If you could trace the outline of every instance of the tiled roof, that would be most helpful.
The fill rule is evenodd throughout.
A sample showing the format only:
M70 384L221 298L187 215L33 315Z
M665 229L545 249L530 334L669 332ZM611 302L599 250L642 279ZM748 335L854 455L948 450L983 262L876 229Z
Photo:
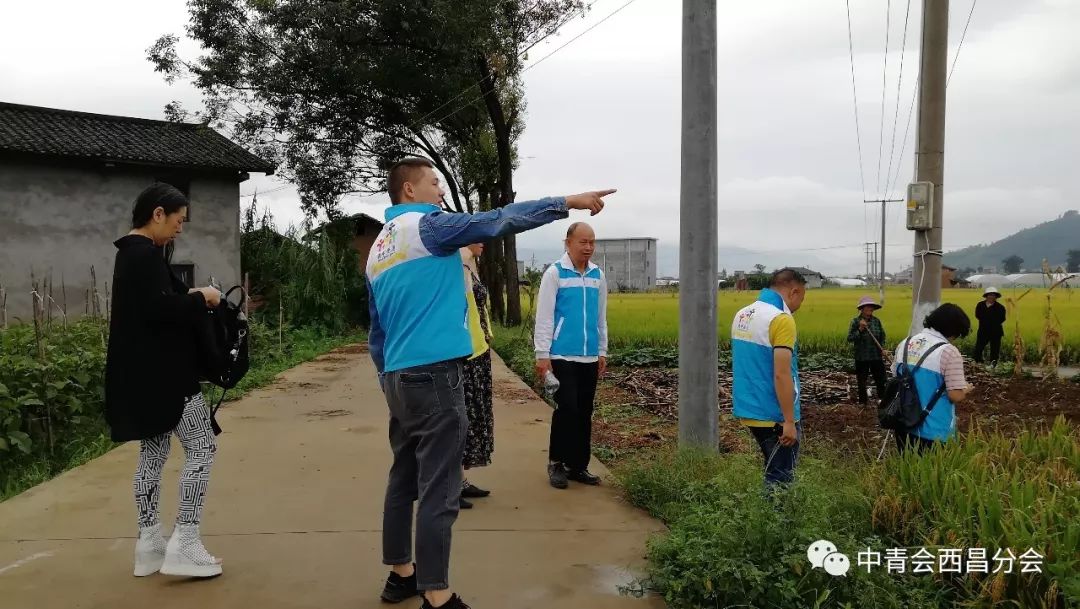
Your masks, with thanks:
M275 168L273 164L254 155L205 125L86 113L0 102L0 151L139 164L208 169L223 169L272 173Z

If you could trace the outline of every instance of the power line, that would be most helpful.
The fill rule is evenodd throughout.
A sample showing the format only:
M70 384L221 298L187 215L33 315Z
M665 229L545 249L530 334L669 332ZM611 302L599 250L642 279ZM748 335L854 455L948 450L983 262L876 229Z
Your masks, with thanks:
M963 30L959 45L947 78L946 87L948 85L956 66L968 29L970 25L977 2L977 0L973 0L971 8Z
M527 46L527 47L518 53L517 57L521 58L530 50L551 36L555 34L566 24L577 15L582 15L592 7L599 0L593 0L593 2L573 12L563 21L546 34ZM481 79L470 85L453 97L415 121L409 126L409 130L415 127L431 116L436 114L470 91L474 88L483 83L485 79ZM460 109L435 122L439 122L461 110ZM477 100L475 98L463 107L467 107ZM539 5L539 0L530 9L535 8Z
M244 197L249 198L256 196L258 194L266 194L275 192L289 188L293 187L293 184L285 184L271 189L259 192L259 191L249 194L241 194L240 197Z
M877 169L877 175L875 183L875 187L880 191L882 186L881 181L881 168L883 153L883 134L885 115L886 87L887 77L888 53L891 19L891 0L887 0L886 25L885 39L884 62L882 78L882 89L880 119L879 134L879 149Z
M897 129L901 87L902 83L904 63L906 52L906 40L910 18L911 0L907 0L907 6L901 48L900 66L896 91L896 99L894 113L894 120L890 148L890 159L886 175L886 190L884 198L888 198L889 182L892 171L893 162L896 150L895 147L895 138Z
M888 188L887 192L891 192L897 181L902 168L903 155L906 148L911 125L911 120L913 116L913 112L918 91L919 91L919 79L921 76L921 69L919 74L917 74L916 83L914 87L908 113L907 125L905 130L905 134L903 138L901 151L897 161L897 171L894 177L892 185Z
M523 69L523 72L535 67L559 51L580 38L628 7L638 0L630 0L599 21L585 30L556 49L551 53L539 60L535 63Z
M911 103L909 106L909 111L903 144L898 162L897 172L893 181L893 187L899 177L904 151L906 149L907 135L910 129L917 93L919 89L918 81L922 74L918 74L916 81L916 85L913 91ZM973 0L972 5L961 36L961 39L948 76L946 86L947 87L949 82L955 69L963 43L972 20L972 17L978 0Z
M605 17L536 62L522 69L522 73L526 72L535 67L577 40L614 16L638 0L630 0ZM446 120L457 113L483 98L483 93L465 103L439 119L432 122L439 123Z
M856 80L853 47L853 41L850 8L850 0L846 0L848 33L849 41L849 55L852 79L852 86L854 105L854 113L856 130L858 153L860 184L864 200L866 196L863 168L863 155L861 147L861 139L858 115L858 107L856 85Z

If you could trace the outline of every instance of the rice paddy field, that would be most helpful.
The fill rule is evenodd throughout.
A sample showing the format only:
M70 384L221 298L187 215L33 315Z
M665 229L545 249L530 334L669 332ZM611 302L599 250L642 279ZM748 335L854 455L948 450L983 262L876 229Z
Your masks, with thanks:
M677 343L679 294L666 293L610 294L608 309L609 335L613 346L644 345L673 345ZM847 352L846 334L850 321L857 313L855 305L862 295L877 296L877 292L839 288L810 290L801 310L796 314L801 347L806 351ZM1011 353L1017 318L1030 362L1039 360L1036 354L1047 320L1047 289L1017 290L1003 291L1003 301L1014 299L1006 324L1003 354ZM1052 293L1051 313L1059 324L1063 342L1062 363L1080 363L1080 294L1073 290L1059 288ZM877 314L884 324L890 348L906 334L910 323L912 296L911 287L895 286L887 289L884 307ZM719 295L719 334L722 342L728 341L731 321L736 311L754 300L758 292L721 291ZM968 311L973 323L972 335L962 343L969 348L973 345L975 328L974 307L981 299L981 291L964 289L943 290L942 302L954 302Z

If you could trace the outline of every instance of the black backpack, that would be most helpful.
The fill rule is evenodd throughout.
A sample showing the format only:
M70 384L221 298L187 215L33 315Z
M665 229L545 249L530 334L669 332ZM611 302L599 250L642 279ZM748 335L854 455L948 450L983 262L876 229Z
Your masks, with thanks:
M947 389L944 381L923 410L913 373L920 368L930 354L947 343L942 342L934 345L927 350L912 368L906 363L910 338L905 339L902 364L896 376L891 379L886 386L878 412L879 423L883 429L907 432L921 426Z
M200 371L202 379L222 389L222 394L211 410L211 422L215 435L220 434L222 430L216 421L216 413L224 399L227 390L233 388L246 374L249 368L248 336L249 330L248 322L243 310L247 295L240 286L235 286L223 295L218 306L207 309L207 313L199 333ZM234 303L229 300L230 295L238 289L241 296L239 303Z

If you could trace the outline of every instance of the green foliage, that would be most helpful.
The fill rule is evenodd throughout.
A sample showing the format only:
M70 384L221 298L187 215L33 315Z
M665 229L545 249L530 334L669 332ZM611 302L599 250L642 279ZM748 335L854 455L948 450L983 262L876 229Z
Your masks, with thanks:
M512 371L528 383L532 383L535 378L535 356L532 346L531 337L526 338L512 328L496 331L493 343L493 347L498 354Z
M654 456L622 471L621 481L631 501L668 523L669 533L654 539L649 545L650 570L645 586L661 593L672 609L737 606L801 608L848 607L941 607L948 595L930 579L888 574L882 569L867 570L856 566L855 553L868 547L881 549L887 542L874 535L867 504L855 476L837 476L832 465L803 458L794 488L769 500L763 491L759 457L743 455L709 456L692 451ZM808 564L807 547L821 538L832 542L853 561L847 577L834 577Z
M1046 557L1043 575L999 574L980 579L958 581L967 596L980 602L1010 601L1021 607L1080 607L1080 519L1080 433L1060 417L1048 431L1024 431L1014 438L976 429L923 455L910 454L874 469L868 478L867 496L873 497L873 517L879 529L897 537L903 543L957 547L1011 548L1017 556L1031 548Z
M17 325L0 334L0 462L11 458L13 452L29 455L56 452L58 441L72 430L101 419L104 379L104 338L106 329L103 320L87 319L66 326L43 327L38 333L31 325Z
M104 416L104 375L107 338L105 321L87 318L64 326L44 326L37 336L33 326L19 325L0 332L0 501L8 498L105 453L116 445L110 439ZM255 321L251 325L251 368L239 385L228 393L228 400L234 400L253 389L271 382L277 374L334 348L365 339L357 330L336 334L319 327L277 330ZM208 388L204 389L208 399L217 399L221 390Z
M272 218L268 212L260 216L254 205L245 210L241 241L241 265L250 278L252 293L260 298L262 304L253 316L274 327L280 320L293 327L318 326L332 333L342 333L347 327L367 324L367 293L357 254L351 245L352 233L351 220L343 219L309 235L307 241L302 240L299 229L291 226L283 235L275 231Z
M758 607L883 607L996 606L1053 608L1080 607L1080 522L1080 440L1077 429L1059 419L1050 430L1022 432L1017 438L977 430L922 455L911 453L875 463L801 458L794 486L771 502L763 495L759 455L706 455L695 452L652 454L619 473L629 500L669 524L669 533L653 540L649 546L650 570L646 585L662 594L672 608L746 605ZM890 574L883 568L857 567L857 553L868 548L879 553L890 547L922 548L986 548L991 559L998 549L1012 549L1017 558L1031 547L1045 557L1042 574L1022 574L1019 562L1012 574L919 576ZM805 549L818 538L831 541L853 561L847 578L833 578L809 567Z
M199 119L230 128L233 139L267 157L283 161L280 171L297 185L305 212L323 211L333 217L344 193L383 191L386 166L406 155L420 155L432 159L449 179L449 200L459 204L459 192L490 186L496 135L504 148L516 140L525 121L521 77L525 47L565 22L581 5L580 0L431 0L423 2L387 2L380 0L353 0L346 2L215 0L188 3L188 33L200 47L199 56L186 61L178 52L179 38L163 35L148 51L148 58L167 80L188 79L203 93L204 106ZM493 125L486 103L499 104L502 125ZM186 118L186 111L173 105L168 111L173 118Z

